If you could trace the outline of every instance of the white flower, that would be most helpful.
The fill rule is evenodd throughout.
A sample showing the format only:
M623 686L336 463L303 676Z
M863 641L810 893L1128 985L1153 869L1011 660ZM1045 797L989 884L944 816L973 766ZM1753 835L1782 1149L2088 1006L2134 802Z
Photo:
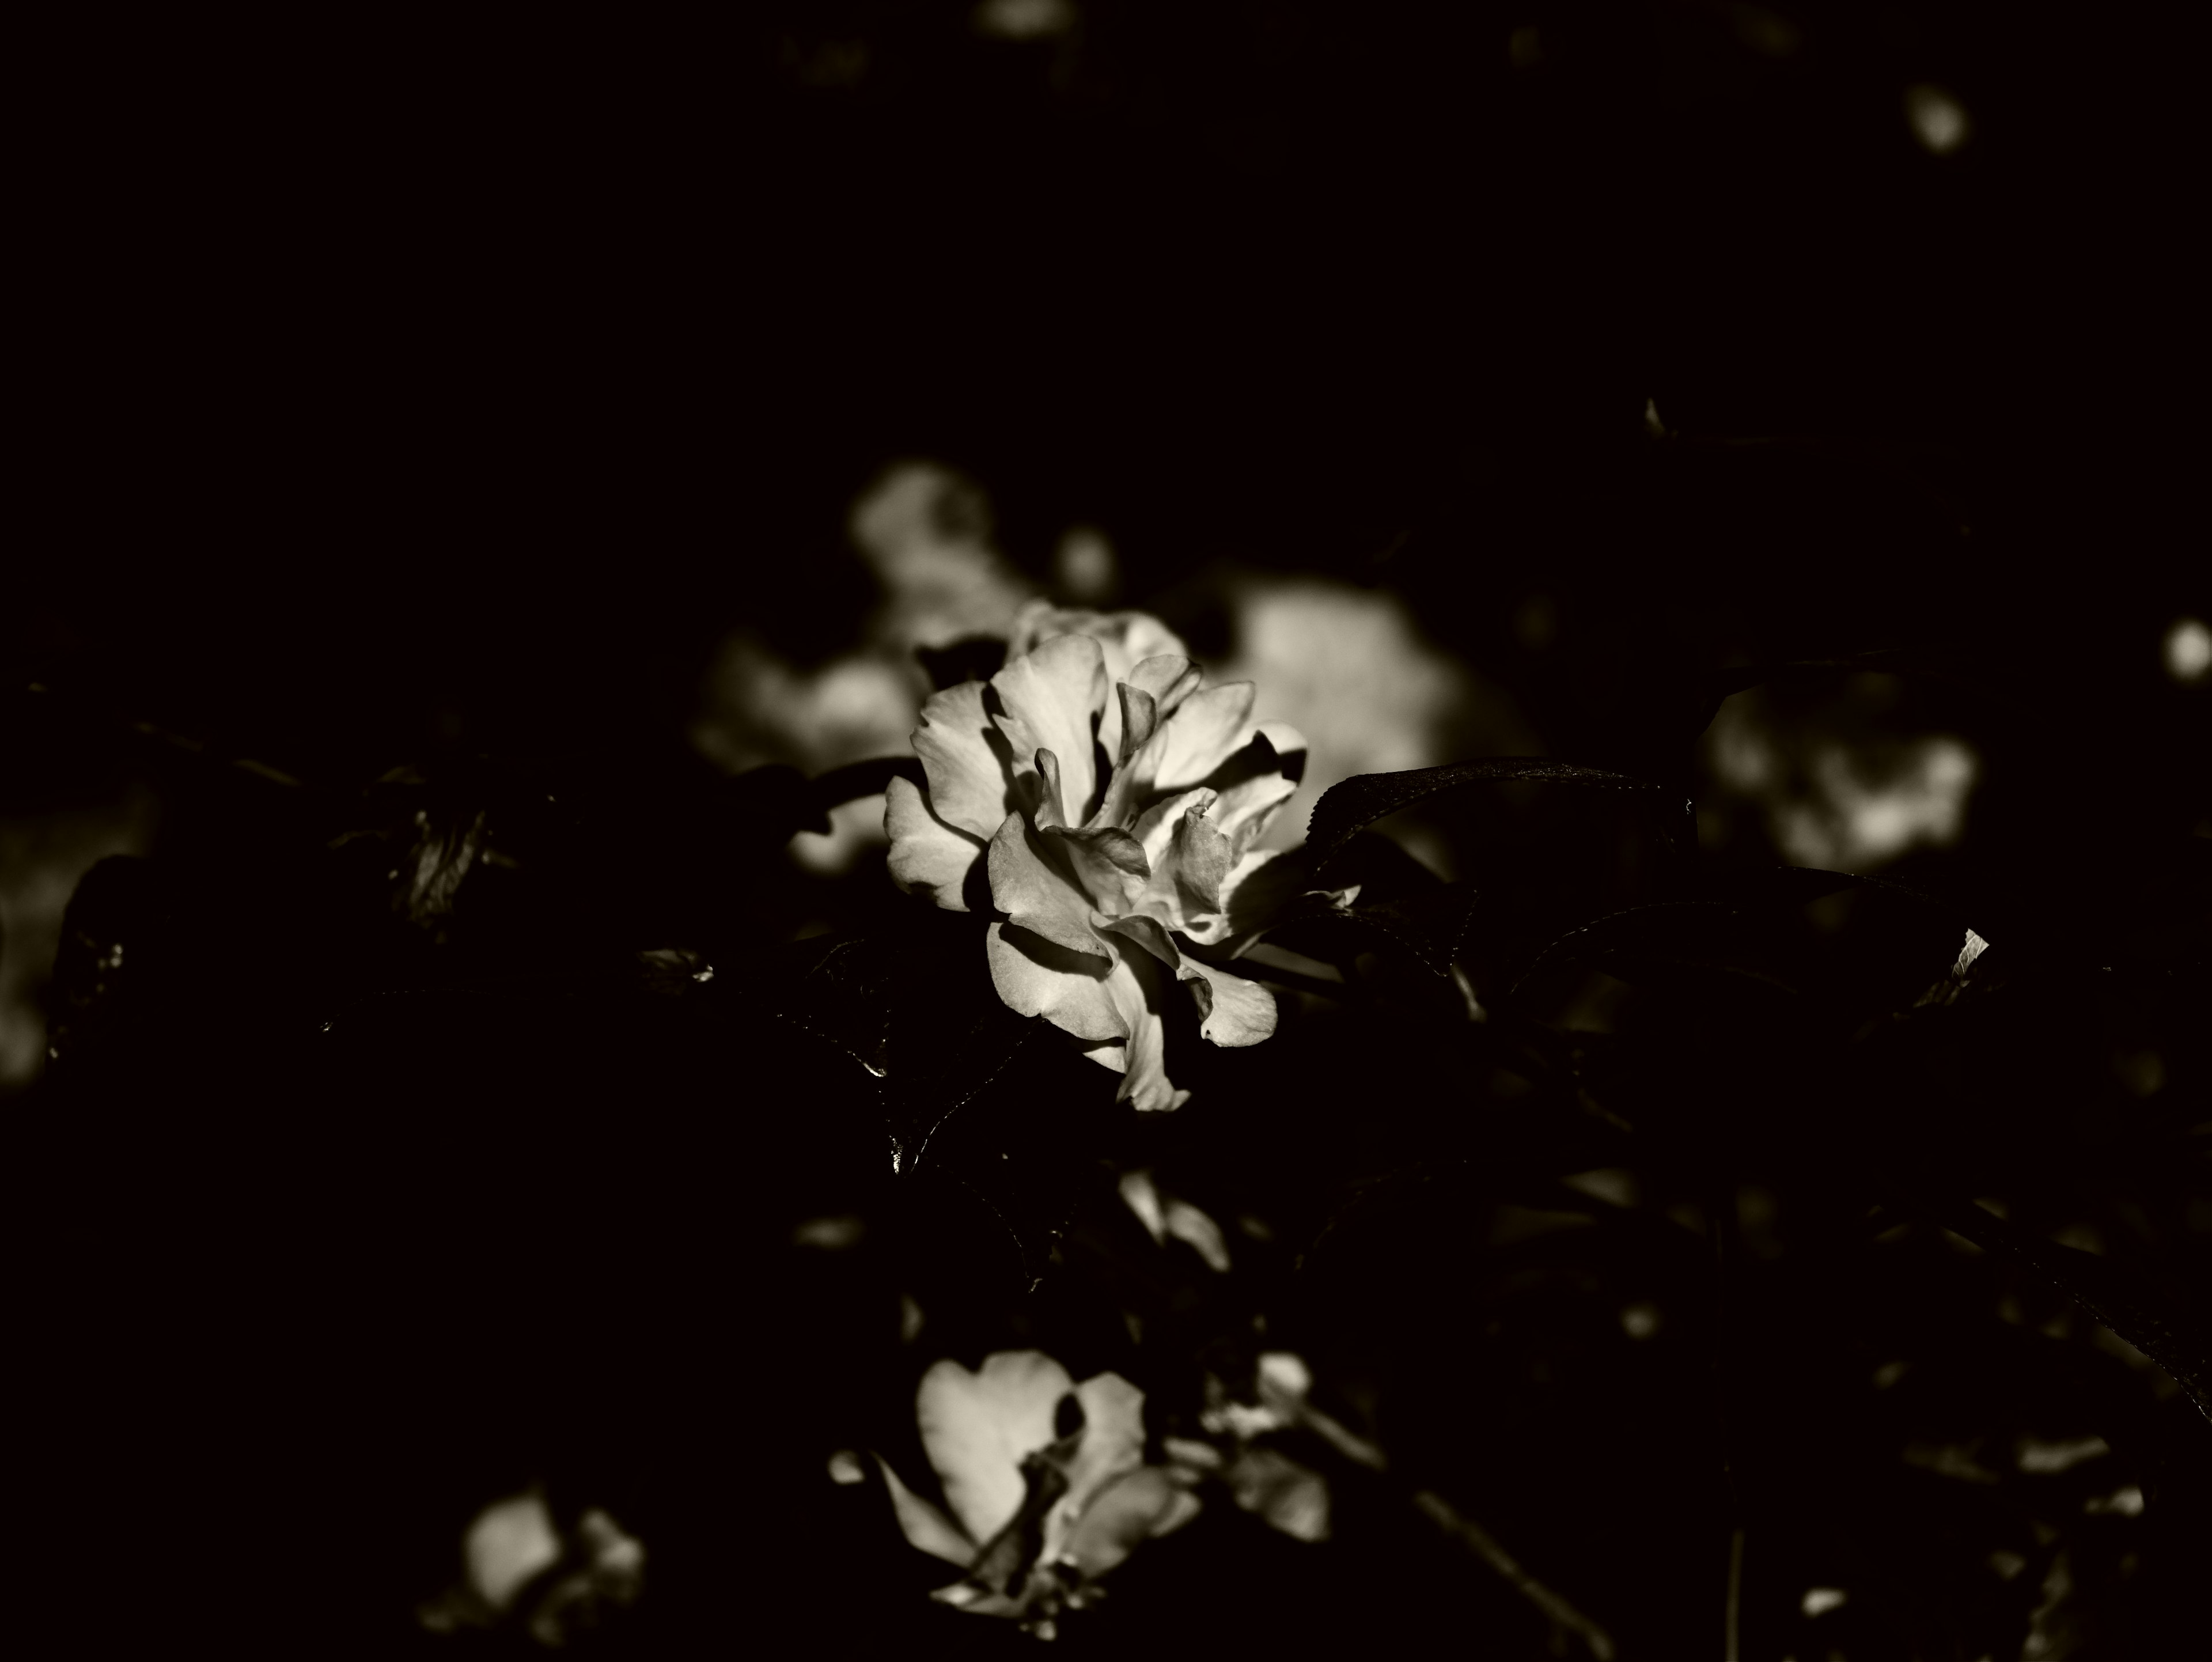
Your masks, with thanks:
M1255 690L1249 681L1207 687L1173 635L1142 613L1059 612L1030 606L1018 619L1013 655L989 683L967 682L933 696L913 738L928 788L893 781L884 815L894 880L958 910L988 905L1003 917L988 930L988 965L1001 999L1023 1014L1041 1015L1079 1040L1093 1059L1125 1075L1120 1095L1142 1110L1173 1109L1188 1098L1166 1076L1163 1011L1169 985L1189 985L1206 1039L1223 1045L1255 1044L1274 1032L1276 1008L1267 990L1218 966L1298 908L1346 904L1357 889L1324 894L1308 883L1304 857L1255 847L1270 819L1295 788L1305 746L1294 728L1249 720Z
M1077 1385L1052 1357L1034 1350L994 1353L974 1373L951 1360L937 1362L923 1378L917 1396L917 1415L926 1454L941 1482L951 1516L912 1492L878 1457L902 1531L913 1545L960 1568L966 1575L932 1596L974 1613L1012 1616L1043 1637L1053 1636L1053 1618L1062 1606L1079 1607L1096 1593L1092 1583L1146 1540L1180 1527L1200 1509L1184 1475L1143 1463L1143 1392L1117 1374L1106 1372ZM1056 1435L1056 1417L1070 1396L1079 1405L1081 1423L1066 1436Z

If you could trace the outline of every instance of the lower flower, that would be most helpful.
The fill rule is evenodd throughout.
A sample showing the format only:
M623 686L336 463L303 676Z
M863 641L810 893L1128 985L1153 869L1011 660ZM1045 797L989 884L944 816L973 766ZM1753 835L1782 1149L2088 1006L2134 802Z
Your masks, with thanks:
M878 1458L902 1531L913 1545L962 1569L963 1577L932 1596L958 1609L1016 1620L1039 1637L1052 1637L1063 1609L1080 1608L1097 1595L1097 1581L1144 1541L1179 1528L1200 1510L1186 1473L1143 1462L1143 1392L1116 1373L1102 1373L1077 1385L1056 1360L1034 1350L993 1353L976 1373L945 1360L928 1370L917 1393L917 1415L925 1451L947 1501L942 1509L908 1488L888 1463Z

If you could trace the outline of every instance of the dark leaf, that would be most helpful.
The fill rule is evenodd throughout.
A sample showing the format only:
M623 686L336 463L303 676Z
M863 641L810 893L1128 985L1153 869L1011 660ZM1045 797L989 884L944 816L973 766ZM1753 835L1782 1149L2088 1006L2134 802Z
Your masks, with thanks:
M1555 940L1517 978L1509 995L1517 997L1536 977L1565 964L1585 964L1630 982L1665 979L1686 973L1723 977L1792 994L1799 990L1751 934L1745 913L1721 902L1698 900L1656 903L1598 918Z
M1665 844L1678 854L1694 848L1694 838L1685 827L1687 803L1674 804L1664 787L1632 776L1540 758L1501 758L1407 771L1357 776L1333 786L1318 801L1309 821L1308 845L1313 851L1317 871L1331 868L1354 836L1375 821L1440 794L1510 779L1631 794L1648 799L1654 807L1653 822Z
M1112 1077L1000 1001L988 971L982 917L915 907L872 935L800 942L766 969L750 969L750 989L786 1022L823 1040L857 1062L876 1082L894 1172L939 1196L942 1203L973 1207L996 1221L1032 1282L1042 1270L1085 1173L1096 1130L1090 1116L1110 1104Z
M2123 1265L2029 1233L1969 1201L1951 1198L1929 1187L1885 1171L1883 1179L1905 1205L1989 1251L2019 1265L2067 1294L2094 1319L2136 1347L2174 1379L2208 1421L2212 1422L2212 1336L2192 1314L2170 1306L2157 1293Z
M65 909L49 991L47 1042L49 1056L57 1062L71 1062L121 1042L137 1008L139 987L159 971L161 938L167 931L167 892L157 868L143 859L112 855L100 861L81 879Z
M1382 944L1408 954L1435 976L1448 977L1479 898L1472 884L1436 885L1431 892L1321 914L1268 932L1268 941L1324 962L1342 963L1362 951Z

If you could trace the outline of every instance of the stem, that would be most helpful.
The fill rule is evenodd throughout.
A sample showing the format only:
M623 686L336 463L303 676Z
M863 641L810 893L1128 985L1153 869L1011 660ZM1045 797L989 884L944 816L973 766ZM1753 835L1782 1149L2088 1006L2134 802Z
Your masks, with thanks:
M1731 1533L1729 1574L1724 1616L1724 1662L1740 1662L1739 1633L1744 1531L1740 1524Z
M1739 1639L1744 1539L1744 1510L1733 1461L1727 1361L1732 1312L1732 1276L1741 1249L1736 1224L1735 1183L1724 1172L1714 1184L1708 1204L1714 1254L1715 1287L1715 1337L1711 1369L1714 1408L1731 1526L1729 1565L1723 1609L1724 1656L1727 1662L1740 1662Z
M1446 1532L1462 1540L1553 1622L1555 1631L1563 1629L1578 1635L1598 1662L1610 1662L1616 1652L1609 1635L1564 1598L1529 1576L1491 1534L1474 1520L1462 1516L1431 1490L1421 1490L1413 1496L1414 1505ZM1735 1662L1731 1641L1730 1662Z
M1433 1490L1419 1489L1411 1494L1412 1503L1446 1533L1460 1539L1553 1623L1555 1640L1562 1631L1579 1636L1596 1662L1611 1662L1617 1652L1605 1630L1559 1595L1528 1574L1491 1533L1474 1519L1465 1517ZM1376 1473L1389 1473L1389 1463L1382 1451L1301 1397L1277 1404L1288 1419L1322 1437L1346 1458Z

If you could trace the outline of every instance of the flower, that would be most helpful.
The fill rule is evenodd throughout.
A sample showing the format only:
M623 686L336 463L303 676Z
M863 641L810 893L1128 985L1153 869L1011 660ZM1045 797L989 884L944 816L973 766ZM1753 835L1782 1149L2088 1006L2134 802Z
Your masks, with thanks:
M463 1541L464 1577L441 1596L416 1608L416 1621L428 1632L452 1633L465 1628L521 1629L543 1647L561 1648L578 1628L596 1626L610 1609L634 1604L641 1595L645 1548L602 1509L590 1508L565 1535L557 1528L541 1486L486 1506L471 1525Z
M932 696L913 740L928 787L894 780L884 813L893 880L957 910L994 909L986 948L991 976L1004 1002L1069 1032L1094 1060L1125 1075L1119 1095L1141 1110L1174 1109L1187 1099L1165 1073L1163 1008L1170 983L1189 985L1208 1041L1231 1046L1258 1044L1273 1032L1277 1009L1265 988L1223 969L1269 928L1303 910L1345 904L1358 892L1315 889L1304 855L1255 847L1269 820L1294 789L1304 764L1304 740L1287 725L1250 721L1255 688L1248 681L1207 687L1174 635L1146 614L1058 612L1033 606L1019 613L1007 663L989 682L968 681Z
M924 1374L917 1395L917 1416L926 1454L940 1481L951 1516L908 1489L889 1464L878 1457L902 1529L911 1544L962 1568L964 1577L932 1596L969 1612L1012 1617L1041 1637L1053 1637L1054 1617L1062 1607L1080 1608L1097 1594L1094 1580L1126 1558L1141 1541L1178 1529L1200 1509L1188 1474L1143 1463L1143 1392L1118 1374L1105 1372L1076 1385L1059 1361L1036 1350L988 1355L978 1373L943 1360ZM1056 1433L1071 1398L1079 1423L1064 1436Z

